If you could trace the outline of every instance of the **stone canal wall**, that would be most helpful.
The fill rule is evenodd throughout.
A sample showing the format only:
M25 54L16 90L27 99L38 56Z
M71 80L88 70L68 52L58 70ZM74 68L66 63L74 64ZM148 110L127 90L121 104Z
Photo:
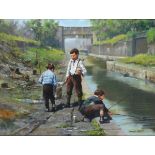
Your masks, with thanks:
M103 55L114 56L132 56L132 41L121 41L117 43L112 45L112 44L97 45L93 45L91 48L91 51L89 51L93 54Z
M148 44L146 35L145 33L141 33L135 37L133 37L127 40L123 40L113 44L94 45L91 48L90 53L100 55L117 56L125 57L126 56L133 56L137 54L145 53L149 53L154 54L155 52L155 44Z
M149 67L144 67L136 65L130 64L126 64L114 61L108 61L107 60L106 65L108 71L113 71L118 72L124 74L124 76L129 76L145 80L148 80L152 82L155 82L155 68L151 67L147 68Z

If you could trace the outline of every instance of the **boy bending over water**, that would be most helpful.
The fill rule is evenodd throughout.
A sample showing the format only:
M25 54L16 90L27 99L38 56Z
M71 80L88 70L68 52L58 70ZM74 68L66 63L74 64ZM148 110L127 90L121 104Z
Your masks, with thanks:
M83 103L80 109L81 112L84 116L85 117L89 118L91 122L92 117L97 114L98 115L100 116L100 123L104 123L104 117L107 117L106 121L107 120L111 120L112 118L111 116L112 114L106 107L103 101L105 97L105 94L103 90L96 90L94 93L94 95L86 99Z

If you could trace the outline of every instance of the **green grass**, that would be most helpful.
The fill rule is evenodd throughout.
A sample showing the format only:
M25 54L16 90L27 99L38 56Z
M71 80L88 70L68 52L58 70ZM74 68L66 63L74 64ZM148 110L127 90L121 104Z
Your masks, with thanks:
M104 131L100 126L98 122L95 120L94 119L91 123L91 124L94 129L92 130L84 131L82 132L88 136L105 136L106 135Z
M66 123L65 125L65 123L63 124L62 124L56 128L66 128L73 127L71 125Z
M129 57L120 59L119 61L125 63L136 64L144 66L155 66L155 55L143 54L139 54L133 57Z
M0 60L4 63L10 62L14 62L14 61L18 62L18 59L23 52L21 48L20 49L20 44L17 43L24 43L23 45L26 47L30 45L33 45L38 46L40 43L34 40L29 39L13 35L11 35L4 33L0 33L0 43L5 50L1 49L0 50Z
M154 43L155 41L155 28L150 28L152 29L148 30L147 35L147 42L150 43Z
M0 41L7 42L7 43L10 42L19 42L17 41L28 43L35 45L39 45L40 43L37 41L33 40L18 36L8 34L4 33L0 33Z
M94 44L94 45L98 45L109 44L114 44L122 40L126 40L127 39L127 35L123 34L119 34L121 35L118 35L110 39L100 41L96 41Z
M62 60L63 60L65 55L63 51L56 49L52 49L48 50L50 49L40 48L30 48L26 51L28 52L23 53L22 58L24 62L29 62L32 67L38 69L36 70L40 70L41 68L41 72L46 69L47 64L49 63L53 63L56 67L57 70L57 68ZM38 60L38 64L36 63ZM40 68L39 66L40 64Z

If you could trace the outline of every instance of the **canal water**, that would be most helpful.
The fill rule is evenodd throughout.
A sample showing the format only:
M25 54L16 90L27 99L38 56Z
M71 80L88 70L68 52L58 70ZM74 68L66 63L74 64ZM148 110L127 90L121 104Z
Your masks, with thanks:
M155 84L142 80L130 77L125 77L121 74L114 72L110 72L106 70L105 63L103 60L99 59L92 59L91 61L91 65L87 65L87 63L85 64L87 68L88 73L86 77L85 78L92 92L97 88L103 89L106 93L106 98L104 101L105 105L113 112L113 119L122 129L127 135L155 135ZM90 59L89 62L90 64Z

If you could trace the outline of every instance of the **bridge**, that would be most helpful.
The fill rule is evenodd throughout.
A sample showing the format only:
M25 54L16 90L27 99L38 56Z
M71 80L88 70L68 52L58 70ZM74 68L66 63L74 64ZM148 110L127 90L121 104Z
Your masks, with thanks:
M70 51L70 49L74 48L78 48L80 50L88 50L88 52L93 42L93 37L94 35L92 31L91 27L65 27L59 26L58 28L57 35L57 39L59 42L59 46L65 51Z

